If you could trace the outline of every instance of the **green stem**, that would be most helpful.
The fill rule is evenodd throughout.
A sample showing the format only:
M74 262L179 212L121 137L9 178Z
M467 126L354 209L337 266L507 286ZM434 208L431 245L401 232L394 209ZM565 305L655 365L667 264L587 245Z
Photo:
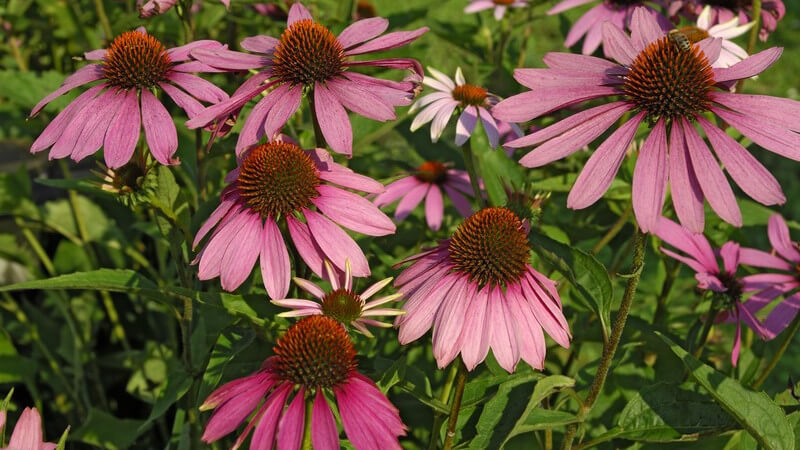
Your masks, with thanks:
M113 33L109 19L106 13L104 5L103 0L94 0L94 4L99 20L104 32L107 41L109 41L114 37Z
M632 212L632 203L631 203L603 237L595 244L591 251L592 254L597 254L620 232L630 217Z
M458 363L458 369L456 379L456 388L449 416L447 431L444 444L444 450L452 450L454 443L455 431L461 406L465 386L468 373L467 369L463 362L459 358Z
M748 55L752 55L755 50L758 36L761 26L761 20L762 0L752 0L752 20L754 24L749 36L747 51ZM741 92L745 81L745 78L738 81L736 88L736 92Z
M428 446L428 450L434 450L438 447L439 441L439 431L443 423L446 416L444 414L440 414L438 411L434 411L434 419ZM439 399L443 404L448 404L450 395L458 370L458 365L452 364L449 371Z
M773 356L765 369L752 386L752 390L759 390L778 363L789 346L800 328L800 314L798 314L791 324L787 333L785 333L785 337L778 350Z
M602 390L610 369L615 353L621 339L633 299L634 299L644 264L645 248L646 237L641 231L637 230L634 237L634 244L632 270L631 275L628 279L625 290L612 330L608 343L603 347L603 353L588 394L580 407L577 415L579 423L583 423L586 419ZM570 425L565 435L562 448L566 450L571 449L573 441L578 431L578 425Z
M472 148L471 139L468 139L463 147L463 155L465 167L468 173L473 192L481 209L482 208L486 207L486 202L482 194L479 183L479 175L475 166L474 155Z
M301 450L313 450L312 437L312 431L311 426L314 400L314 396L309 392L309 397L304 401L306 402L305 409L305 420L303 436L301 447Z
M692 353L695 358L699 358L706 344L715 320L719 312L718 300L716 296L714 296L708 315L707 320L705 320L704 325L694 351Z

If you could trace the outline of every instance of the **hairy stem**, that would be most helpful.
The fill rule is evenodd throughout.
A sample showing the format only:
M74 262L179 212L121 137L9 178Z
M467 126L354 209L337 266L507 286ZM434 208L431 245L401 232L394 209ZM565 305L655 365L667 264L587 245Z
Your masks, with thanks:
M456 388L450 412L443 450L452 450L454 444L455 430L457 423L468 372L466 367L463 362L459 358L458 365L458 371L456 377Z
M439 431L446 416L434 410L434 419L428 446L428 450L435 450L439 444ZM439 399L443 404L448 404L450 395L458 370L458 365L452 364L449 371Z
M608 343L604 345L602 357L591 385L589 393L580 407L577 415L579 423L583 422L591 411L592 407L602 391L605 382L617 348L620 342L631 306L639 283L644 263L646 237L641 231L637 230L634 237L633 259L631 275L628 279L626 287L612 330ZM572 448L573 441L578 431L578 424L569 426L565 435L562 448L566 450Z

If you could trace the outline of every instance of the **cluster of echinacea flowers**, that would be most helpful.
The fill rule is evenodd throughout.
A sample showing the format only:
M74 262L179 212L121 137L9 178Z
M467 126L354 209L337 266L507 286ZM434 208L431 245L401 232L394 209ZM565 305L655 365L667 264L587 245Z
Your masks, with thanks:
M474 13L486 10L492 9L495 20L502 20L509 8L523 8L528 6L528 0L470 0L470 4L465 7L464 12L467 13Z
M652 127L638 153L632 187L633 207L638 222L644 231L653 231L660 216L669 182L674 207L680 222L695 232L702 232L704 225L703 198L724 221L741 227L742 217L735 196L721 168L695 126L699 124L726 171L746 194L764 205L783 204L786 199L776 178L740 144L707 118L708 113L715 115L763 148L791 159L800 160L800 101L761 95L743 95L726 90L736 81L752 77L764 71L779 58L782 48L771 48L751 56L728 68L712 68L721 52L721 39L706 39L685 49L675 43L644 8L638 8L632 17L630 37L610 22L604 25L604 49L612 60L562 53L548 53L544 58L547 69L516 69L515 79L532 90L503 100L494 107L493 114L504 121L524 122L584 101L610 97L614 101L587 109L505 145L512 148L538 146L519 161L525 167L538 167L568 156L596 139L611 127L617 127L593 153L572 187L567 200L567 207L578 209L590 206L603 196L613 180L640 125L646 123Z
M668 12L671 18L681 15L693 19L701 15L706 7L710 8L709 24L714 25L728 22L734 18L738 18L739 22L743 24L754 21L753 12L753 6L751 1L741 1L737 0L725 1L691 0L671 0L668 4ZM761 7L759 37L762 41L766 41L770 33L774 32L777 27L777 23L785 16L786 10L783 0L762 0Z
M325 261L326 272L331 286L330 292L326 292L318 285L308 280L297 277L293 278L296 284L320 301L290 298L271 301L276 305L293 310L278 314L279 317L300 317L312 315L322 315L333 318L346 326L351 326L358 331L368 337L373 337L367 326L386 328L391 328L391 324L375 320L380 316L398 316L404 314L402 310L394 308L381 307L403 296L399 293L380 297L374 300L367 301L390 283L393 278L386 278L375 283L359 294L354 288L351 267L348 259L342 281L330 262Z
M737 365L741 347L741 328L742 322L753 330L761 339L771 340L789 325L800 307L800 294L786 295L800 286L800 280L797 273L756 273L742 276L738 274L740 265L796 271L787 261L768 253L755 249L743 247L729 240L720 249L713 249L703 234L693 232L665 218L660 218L655 234L662 240L682 253L677 252L661 247L663 253L687 265L694 270L699 289L710 292L717 296L712 307L721 310L721 314L705 319L738 324L731 354L732 365ZM780 216L772 216L769 226L769 237L773 247L780 250L779 254L790 261L800 261L800 255L795 244L789 240L788 230ZM781 295L786 297L774 307L763 323L755 315Z
M231 381L214 391L201 406L201 410L215 409L206 427L202 440L211 443L234 431L244 422L249 421L232 448L238 449L252 432L251 449L278 449L300 450L306 422L310 420L311 442L315 450L339 449L339 430L328 398L334 399L344 431L351 444L357 449L400 449L398 437L406 435L406 429L397 410L371 380L358 372L356 353L352 341L341 324L330 317L314 315L298 321L278 340L273 350L275 354L265 361L260 370L249 376ZM310 417L306 417L306 402L313 402Z
M341 272L349 259L354 276L364 277L370 274L367 260L357 243L339 226L370 236L382 236L394 233L396 225L370 201L344 188L376 194L383 192L383 186L378 182L340 165L323 149L305 150L288 141L276 140L268 143L250 147L238 157L237 167L226 176L228 185L222 192L219 205L196 234L193 247L197 246L210 231L214 230L193 263L199 264L198 279L205 280L219 277L224 290L233 291L248 278L256 261L260 259L261 274L267 294L274 299L284 299L289 289L291 273L290 257L279 224L285 224L297 252L309 268L319 277L324 277L324 261L329 260Z
M146 0L148 1L138 0L140 17L145 18L151 17L163 14L175 6L178 2L178 0ZM230 8L230 0L219 0L226 8Z
M509 372L513 372L520 358L536 369L543 369L546 350L543 329L561 346L569 348L571 336L555 283L531 267L529 261L531 249L528 237L529 225L509 209L489 206L467 218L450 237L434 248L408 258L401 263L413 263L396 278L395 287L408 299L404 305L405 314L396 320L400 344L406 344L419 338L433 327L433 353L439 367L445 367L459 355L469 371L485 359L490 348L499 365Z
M0 449L1 450L55 450L58 446L54 443L45 442L44 439L40 414L36 408L26 408L23 411L18 420L11 435L7 447ZM3 432L7 417L6 411L0 410L0 437L3 437Z
M309 11L299 3L294 3L289 11L287 27L278 39L262 35L245 38L240 45L251 53L236 52L225 49L199 49L191 55L209 66L226 71L258 70L228 99L210 107L186 123L191 128L201 127L225 120L238 113L245 104L263 92L270 90L252 109L240 133L236 148L239 153L265 136L270 141L299 107L305 91L309 90L308 98L313 116L330 148L336 152L352 155L352 128L345 108L370 119L385 121L397 118L393 108L410 104L423 71L417 61L409 58L395 58L371 60L350 60L351 57L388 50L411 43L427 31L426 27L411 31L394 32L383 35L389 24L386 19L378 17L356 21L336 36L323 25L314 21ZM364 66L413 70L410 80L400 82L384 80L350 70Z
M689 37L691 41L698 42L709 37L722 39L720 56L712 64L713 68L724 67L729 67L748 57L748 53L731 39L741 36L751 29L755 24L755 22L744 23L740 25L740 19L737 15L726 22L713 25L711 19L711 7L707 5L697 18L695 26L682 27L678 31Z
M67 78L58 89L41 100L31 111L30 116L35 116L51 101L77 87L97 81L101 81L80 95L52 120L29 149L34 153L50 148L49 159L70 157L77 162L103 147L106 166L113 169L121 167L132 158L143 127L148 146L153 156L159 163L167 165L178 163L174 156L178 146L177 131L170 114L151 90L160 89L192 118L205 108L201 102L214 103L227 99L228 95L217 86L191 73L198 72L217 72L212 68L190 58L190 51L201 48L220 49L224 45L212 40L196 41L183 46L167 49L158 39L141 28L118 35L107 49L94 50L85 54L85 59L93 61Z
M384 192L374 198L374 203L380 208L391 204L399 200L395 210L395 220L402 221L425 199L424 207L426 220L429 228L435 231L440 229L444 215L443 190L460 214L465 217L469 216L472 212L472 208L468 199L463 196L473 196L468 173L462 170L450 168L444 163L439 161L426 161L417 168L412 174L401 178L387 185Z
M634 11L640 8L644 8L650 14L663 30L670 30L672 26L668 19L644 1L618 0L601 0L598 4L581 16L572 26L565 39L564 45L569 48L576 44L583 38L582 53L586 55L592 55L603 43L603 29L604 23L608 22L621 29L628 29L632 22ZM562 0L548 11L547 15L554 15L587 3L594 3L596 0Z
M431 138L433 142L438 141L445 129L454 111L458 110L460 114L457 122L455 144L460 147L470 138L479 119L493 149L498 146L501 138L506 137L512 134L519 138L523 133L516 124L511 124L496 120L490 111L493 106L499 101L498 97L490 93L483 87L467 83L460 67L456 70L455 81L442 72L429 67L432 77L425 77L422 83L438 91L437 92L423 96L412 105L409 112L413 113L419 111L409 128L414 131L431 121Z

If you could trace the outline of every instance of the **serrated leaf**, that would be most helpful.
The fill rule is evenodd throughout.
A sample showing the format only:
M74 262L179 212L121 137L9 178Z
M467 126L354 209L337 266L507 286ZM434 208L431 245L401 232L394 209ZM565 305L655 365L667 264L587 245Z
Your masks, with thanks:
M795 446L794 432L787 419L783 410L762 392L756 392L746 389L737 382L698 360L681 347L659 332L655 332L682 361L693 379L711 394L723 409L729 413L762 447L768 450L793 450Z
M660 383L644 388L629 401L619 417L617 425L623 436L627 439L651 442L665 442L695 439L702 435L717 433L735 428L737 424L711 397L690 388L667 383Z
M544 259L569 280L579 295L580 299L596 313L600 319L605 335L609 334L610 314L611 306L613 299L613 286L605 266L593 256L581 250L559 242L540 234L531 237L533 249Z

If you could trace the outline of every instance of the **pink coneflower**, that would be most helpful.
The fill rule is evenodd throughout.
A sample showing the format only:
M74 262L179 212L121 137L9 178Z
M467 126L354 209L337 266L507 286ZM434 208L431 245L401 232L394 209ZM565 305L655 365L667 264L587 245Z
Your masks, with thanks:
M709 25L713 25L727 22L734 18L738 18L740 23L753 22L751 0L715 0L711 1L701 0L672 0L669 4L668 11L671 17L680 14L686 16L692 20L701 15L705 7L710 7ZM782 0L762 0L761 5L761 27L759 31L759 36L762 41L766 41L770 33L774 32L777 27L777 23L784 17L786 10Z
M199 101L214 103L227 99L227 94L209 82L188 72L212 72L216 70L197 61L190 61L189 52L196 48L214 49L223 48L217 41L199 41L167 50L157 39L140 28L117 36L108 48L85 53L85 59L96 62L83 67L67 78L61 86L38 103L31 112L31 118L53 100L76 87L99 80L101 83L92 87L79 96L55 117L31 146L31 152L38 152L51 147L49 159L71 156L76 162L104 147L105 164L111 169L119 168L132 158L143 126L148 147L155 159L162 164L177 164L173 156L178 146L177 132L171 115L151 91L159 87L192 118L205 107Z
M348 57L392 49L410 43L427 31L426 27L406 32L395 32L379 37L389 26L385 18L373 18L356 21L335 37L325 26L313 21L310 12L299 3L294 3L289 12L287 27L279 39L267 36L257 36L244 39L240 46L254 54L241 53L222 49L199 49L193 56L210 65L227 71L260 70L257 74L248 79L231 99L211 107L186 124L192 129L223 119L266 90L272 89L253 109L246 121L237 144L237 152L255 143L263 136L271 139L299 107L305 89L312 89L309 99L325 140L334 151L350 155L352 151L352 129L345 108L365 117L381 121L396 119L394 107L410 104L417 83L412 81L399 82L383 80L349 70L359 66L367 66L414 70L421 79L422 69L415 59L395 58L366 61L351 61Z
M737 277L737 271L740 264L751 264L772 256L754 249L740 247L736 242L728 241L719 249L713 249L706 238L701 233L694 233L670 220L662 217L659 221L655 234L665 242L680 250L683 255L661 247L662 252L686 264L696 272L695 277L701 290L711 291L718 299L724 311L715 318L718 322L737 322L737 330L731 356L732 365L737 366L741 343L741 327L742 321L764 340L773 339L785 326L779 329L773 326L765 326L755 317L756 313L785 292L783 275L775 274L759 274ZM744 295L753 292L745 301ZM716 257L721 257L721 265ZM784 302L774 309L780 308Z
M55 450L57 446L55 443L49 443L44 441L40 414L36 408L26 408L23 411L11 435L8 447L4 448L0 448L0 450ZM2 436L6 418L6 411L0 411L0 436Z
M752 280L754 284L760 281L764 282L764 289L761 295L765 302L764 306L782 294L786 297L769 314L765 320L764 326L773 337L778 334L790 324L800 309L800 279L800 244L791 240L787 224L781 216L776 214L770 217L768 225L768 236L773 249L773 254L753 249L742 249L741 263L756 267L781 270L785 273L775 273L754 275Z
M391 282L393 278L386 278L372 285L360 294L354 290L352 273L350 264L348 259L342 283L340 283L338 275L328 261L324 261L332 291L326 293L323 289L313 282L298 277L294 278L295 283L307 292L317 298L319 302L302 299L284 299L271 301L276 305L293 309L277 315L283 317L300 317L312 315L322 315L330 317L346 325L351 326L369 338L373 336L366 326L390 328L391 324L374 320L380 316L398 316L404 314L403 310L392 308L377 308L403 296L399 293L381 297L369 302L367 300Z
M506 13L507 9L512 8L523 8L528 6L527 0L470 0L470 4L464 9L464 13L474 13L490 9L494 9L494 16L497 21L502 20Z
M571 47L584 38L582 50L583 55L591 55L597 50L603 41L603 24L608 21L621 29L628 29L631 23L634 11L642 6L658 23L661 29L667 30L673 27L668 19L663 16L654 9L647 5L645 1L619 0L601 0L599 4L588 11L575 22L567 35L564 43L565 47ZM596 0L563 0L548 11L547 15L554 15L581 5L594 2Z
M396 409L372 381L357 371L356 351L345 329L334 319L318 315L305 318L290 328L277 342L274 348L275 356L268 358L257 373L224 384L210 395L199 409L203 410L216 409L203 434L203 441L211 443L232 432L255 412L233 446L236 450L253 430L250 449L300 449L306 420L310 420L311 436L313 448L323 450L339 449L340 443L336 422L328 400L334 398L346 436L357 450L401 449L397 438L407 433ZM310 419L305 416L306 402L314 401Z
M147 0L149 1L138 0L140 17L147 18L162 14L169 10L178 3L178 0ZM221 3L225 5L226 9L230 7L230 0L220 0Z
M457 124L455 142L458 147L462 145L471 137L479 117L492 147L498 147L500 140L500 127L502 123L495 120L489 109L498 102L499 98L482 87L466 83L460 67L456 69L455 82L446 75L434 69L429 67L433 77L425 77L422 82L438 92L422 96L409 110L410 114L419 110L410 127L412 132L431 121L431 140L436 143L441 136L454 111L458 109L460 114ZM522 132L517 128L518 135L522 136Z
M366 258L356 243L340 226L371 236L381 236L394 233L395 227L391 220L367 199L333 185L371 193L383 193L383 186L378 182L335 163L328 153L321 149L306 151L291 143L276 141L253 147L244 153L238 162L238 167L227 175L228 185L221 194L221 203L196 234L193 247L197 246L208 232L216 229L194 262L199 264L198 279L205 280L220 277L222 288L231 292L249 277L256 260L260 258L261 274L267 292L272 299L286 298L291 276L289 254L278 224L285 223L297 251L312 271L322 278L324 260L329 260L341 271L345 270L345 262L349 257L354 276L368 276L370 271Z
M517 69L514 78L533 90L505 99L493 109L495 116L508 121L523 122L589 99L613 97L615 101L588 109L505 145L514 148L539 145L520 160L525 167L539 167L567 156L593 141L611 127L617 128L592 154L568 196L567 206L576 209L586 208L601 198L610 185L641 123L646 122L652 127L638 154L632 189L634 211L642 230L652 231L660 215L669 179L674 207L680 222L695 232L702 232L704 225L703 198L722 219L736 226L741 226L741 214L734 195L721 168L695 126L700 125L725 169L746 194L766 206L786 202L776 178L735 140L705 117L709 111L762 147L791 159L800 160L800 102L767 96L735 94L718 88L758 74L775 62L782 52L782 48L771 48L750 57L729 68L711 68L721 51L721 39L707 39L685 50L663 32L650 14L641 8L634 13L631 38L611 23L605 26L605 51L618 63L594 57L550 52L543 58L549 69ZM623 115L627 120L618 127L614 126Z
M720 56L712 64L713 68L724 67L729 67L748 57L748 53L731 39L744 35L748 31L756 24L752 22L739 25L740 21L739 17L734 17L730 20L726 22L717 24L712 26L711 19L711 7L707 5L698 17L695 26L680 27L679 31L683 33L693 42L699 42L709 37L722 39Z
M399 221L404 220L425 198L425 215L428 226L435 231L441 227L444 211L442 188L462 216L466 217L472 214L472 208L469 201L463 195L473 196L473 193L467 173L461 170L449 168L443 163L438 161L427 161L418 167L412 175L401 178L386 186L386 191L374 198L374 202L379 208L400 200L395 211L395 219Z
M520 358L536 369L543 369L546 350L543 329L560 345L569 347L571 336L554 282L532 268L528 262L530 255L527 227L513 212L505 208L493 207L484 209L467 218L449 239L441 242L437 247L407 259L414 263L397 277L395 285L408 299L404 306L406 314L397 319L400 344L406 344L419 338L433 326L433 351L439 367L445 367L460 353L465 366L471 370L484 360L490 347L501 368L513 373Z

